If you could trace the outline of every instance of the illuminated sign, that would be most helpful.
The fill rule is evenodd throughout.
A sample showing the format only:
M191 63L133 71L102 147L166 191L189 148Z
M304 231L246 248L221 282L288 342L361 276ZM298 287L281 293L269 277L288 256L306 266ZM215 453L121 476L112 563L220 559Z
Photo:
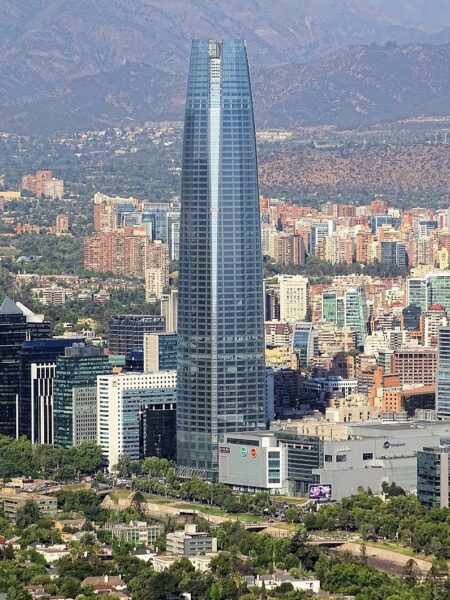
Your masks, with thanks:
M316 500L326 500L331 499L332 493L332 484L310 484L309 487L309 499Z
M251 448L250 453L251 457L254 458L257 456L257 449L255 448Z
M241 447L241 453L242 457L246 457L248 453L248 452L247 448L243 447Z

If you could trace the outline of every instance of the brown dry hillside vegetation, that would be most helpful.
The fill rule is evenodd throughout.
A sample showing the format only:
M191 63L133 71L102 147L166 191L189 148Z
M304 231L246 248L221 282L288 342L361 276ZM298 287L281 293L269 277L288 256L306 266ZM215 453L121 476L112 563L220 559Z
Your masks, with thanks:
M406 146L397 146L389 145L364 149L359 148L344 152L328 151L317 151L310 148L304 148L292 153L283 152L267 154L260 157L260 177L262 187L268 189L298 190L303 188L356 189L380 189L393 192L404 191L430 191L446 193L450 192L450 145L430 146L426 145Z

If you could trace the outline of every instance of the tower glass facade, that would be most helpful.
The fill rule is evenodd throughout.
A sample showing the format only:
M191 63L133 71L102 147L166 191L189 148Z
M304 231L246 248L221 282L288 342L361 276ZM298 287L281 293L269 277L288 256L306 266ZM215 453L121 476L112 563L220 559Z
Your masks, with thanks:
M438 355L436 379L436 412L438 418L446 419L450 419L450 327L441 327L438 334Z
M251 430L265 427L265 385L262 289L262 263L259 220L257 162L252 99L246 49L244 41L229 40L221 42L209 40L194 40L188 81L184 136L180 238L180 268L178 330L177 457L179 465L210 478L217 476L219 443L227 431Z

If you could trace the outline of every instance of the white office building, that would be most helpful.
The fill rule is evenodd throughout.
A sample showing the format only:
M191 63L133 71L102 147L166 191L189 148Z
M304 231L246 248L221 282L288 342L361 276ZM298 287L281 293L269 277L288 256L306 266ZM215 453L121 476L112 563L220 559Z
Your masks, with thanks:
M164 399L168 402L174 402L176 397L176 370L171 371L160 371L152 373L130 373L110 375L102 375L97 378L97 421L98 425L97 442L102 448L105 458L108 462L110 468L116 465L121 455L127 454L134 460L138 460L140 456L139 415L141 408L152 402L157 398Z
M292 322L301 321L306 318L308 306L308 279L302 276L296 275L279 275L280 297L280 321L285 322Z

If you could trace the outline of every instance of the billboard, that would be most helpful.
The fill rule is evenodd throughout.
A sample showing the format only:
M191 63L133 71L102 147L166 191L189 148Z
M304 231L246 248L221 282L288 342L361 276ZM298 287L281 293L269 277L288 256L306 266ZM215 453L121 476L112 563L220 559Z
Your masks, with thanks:
M330 500L332 496L332 484L310 484L309 487L309 499L314 500Z

